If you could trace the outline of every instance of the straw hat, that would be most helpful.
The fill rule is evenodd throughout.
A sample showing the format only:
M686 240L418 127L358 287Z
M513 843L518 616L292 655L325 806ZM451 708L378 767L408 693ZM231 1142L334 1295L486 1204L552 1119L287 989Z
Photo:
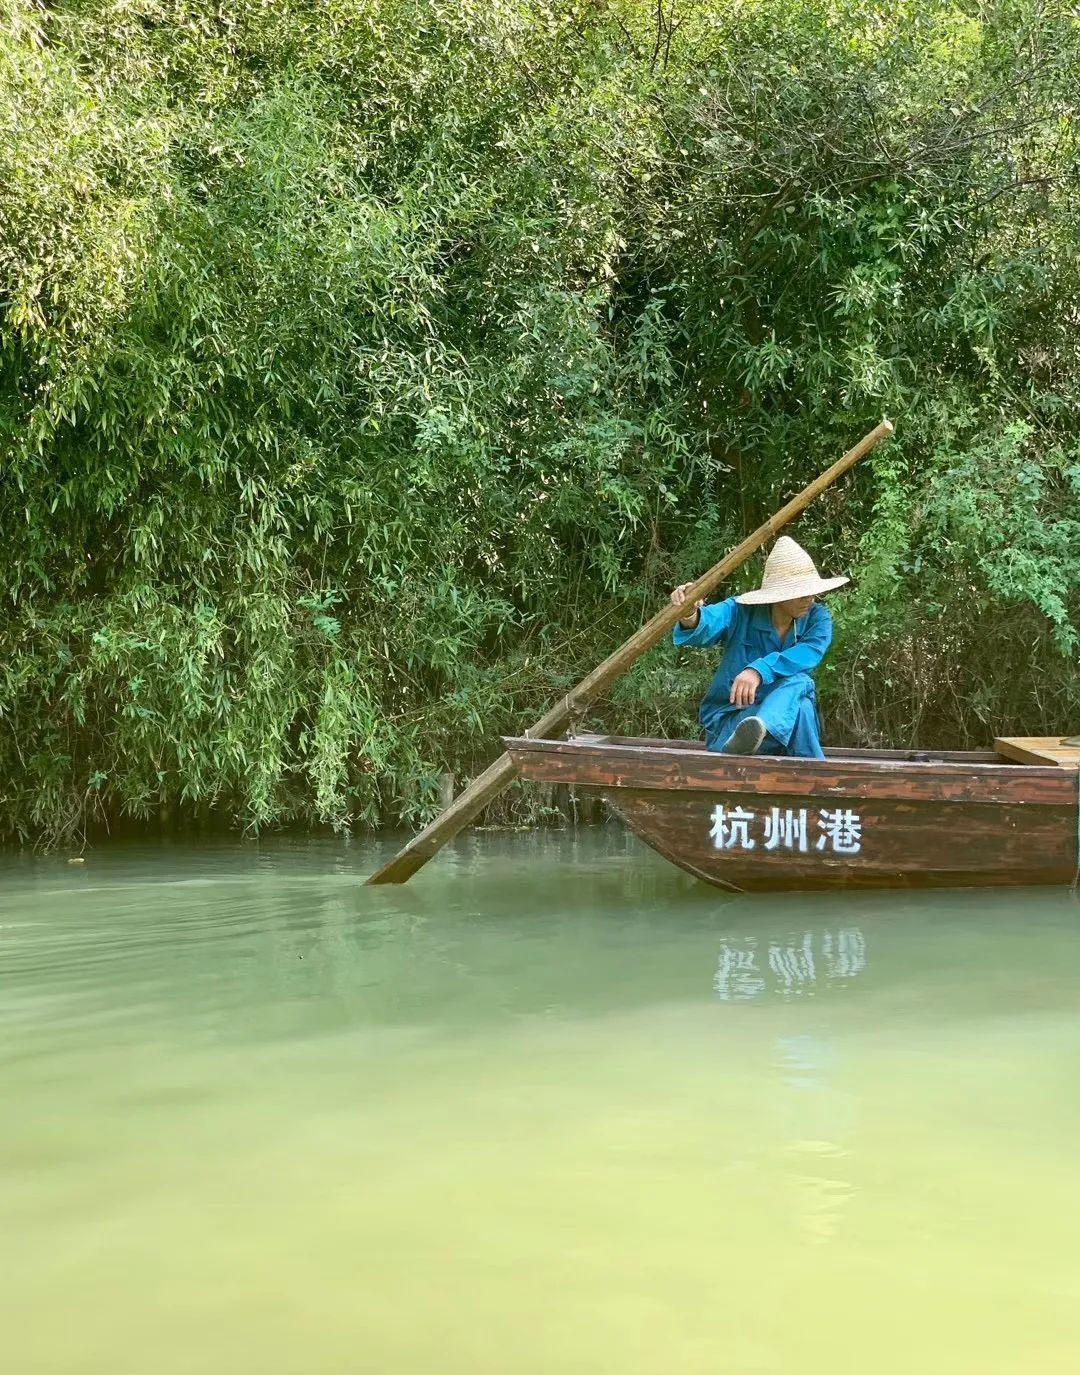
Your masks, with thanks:
M771 604L816 595L835 589L851 581L845 576L822 578L809 554L796 542L788 536L781 536L776 541L765 562L762 584L759 589L739 595L735 600L742 604L749 605Z

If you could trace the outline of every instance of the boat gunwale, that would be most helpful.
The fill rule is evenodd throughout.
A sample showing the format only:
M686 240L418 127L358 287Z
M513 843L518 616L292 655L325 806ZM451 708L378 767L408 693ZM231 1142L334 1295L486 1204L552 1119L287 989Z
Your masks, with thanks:
M1009 759L992 749L966 750L886 749L842 747L826 747L824 761L801 757L775 755L739 756L721 756L730 759L755 759L759 762L787 761L806 765L835 762L852 763L897 763L927 765L955 764L966 768L974 764L1006 767L1010 770L1047 768L1052 772L1061 772L1060 766L1036 765ZM505 737L513 741L561 745L625 747L645 751L666 751L682 755L704 755L714 759L722 753L709 750L701 740L593 735L585 734L551 741L540 737Z
M653 743L631 744L627 737L614 742L605 737L581 737L555 740L538 737L509 737L503 737L504 743L517 749L533 748L549 753L588 751L615 752L620 757L632 757L635 753L683 759L689 757L728 762L742 766L775 766L824 771L838 764L870 771L899 772L909 769L932 769L961 774L969 773L971 769L992 770L1004 776L1035 776L1041 778L1070 777L1074 771L1058 765L1038 765L1007 761L997 756L993 759L949 759L950 752L915 751L910 753L931 755L925 759L899 758L892 754L883 756L876 753L848 753L840 749L828 750L825 760L783 755L726 755L694 742L660 746ZM993 751L952 752L954 753L995 755Z
M893 796L911 802L947 801L967 804L1077 806L1078 784L1076 771L1057 766L969 760L846 757L835 753L823 760L768 755L752 756L723 755L706 749L613 743L606 736L556 740L527 737L504 737L504 744L513 757L528 755L553 761L560 776L534 781L557 781L614 792L622 788L675 791L786 793L833 796ZM576 778L568 776L573 760L612 770L612 777Z

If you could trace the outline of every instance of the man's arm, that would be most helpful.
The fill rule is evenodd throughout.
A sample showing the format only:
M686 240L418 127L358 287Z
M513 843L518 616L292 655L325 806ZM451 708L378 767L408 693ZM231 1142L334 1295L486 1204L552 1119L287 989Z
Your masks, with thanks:
M692 645L703 647L723 641L729 631L734 619L736 603L732 597L723 602L709 605L698 604L693 615L682 619L674 626L673 637L675 645ZM686 584L676 589L671 595L672 602L680 606L684 602Z
M763 684L770 684L778 678L811 671L819 665L830 645L833 633L831 616L824 606L817 604L811 612L803 634L795 644L752 661L748 666L759 674Z

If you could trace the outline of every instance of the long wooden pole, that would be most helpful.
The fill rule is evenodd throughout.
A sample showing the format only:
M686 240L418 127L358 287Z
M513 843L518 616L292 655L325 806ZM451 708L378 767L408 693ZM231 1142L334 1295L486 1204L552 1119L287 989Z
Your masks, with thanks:
M547 738L561 734L571 716L604 692L634 661L668 634L674 625L698 599L707 597L751 555L808 506L822 492L893 432L893 424L886 419L698 580L688 589L684 606L667 605L570 691L525 733L526 738ZM505 753L470 783L450 806L366 881L370 884L403 884L513 780L516 770L510 756Z

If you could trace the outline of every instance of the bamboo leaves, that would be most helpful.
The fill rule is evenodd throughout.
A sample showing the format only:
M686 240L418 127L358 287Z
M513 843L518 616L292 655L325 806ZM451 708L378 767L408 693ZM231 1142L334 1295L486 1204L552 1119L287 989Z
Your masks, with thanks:
M0 509L9 607L0 628L0 825L8 834L67 836L83 815L149 815L164 802L249 825L417 820L436 802L439 773L469 774L494 735L530 714L629 630L672 580L701 566L884 409L904 414L903 439L845 501L817 506L805 541L864 575L839 611L850 627L833 655L851 734L965 740L983 727L962 702L996 672L1002 729L1036 696L1048 730L1075 712L1075 415L1080 379L1074 89L1076 30L1050 5L966 14L936 2L870 18L862 5L702 2L674 24L651 3L584 8L551 0L381 0L51 5L14 0L0 43ZM619 725L692 730L696 677L663 654L620 689ZM926 664L958 666L956 698L928 705ZM878 670L898 686L886 703L868 701ZM989 665L975 628L990 623L997 657Z

